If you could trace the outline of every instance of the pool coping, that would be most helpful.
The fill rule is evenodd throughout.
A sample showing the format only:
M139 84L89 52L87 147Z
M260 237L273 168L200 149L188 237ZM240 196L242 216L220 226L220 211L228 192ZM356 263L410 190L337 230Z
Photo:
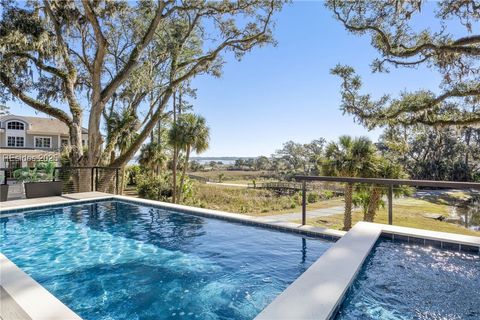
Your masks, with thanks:
M364 222L358 222L349 232L331 247L306 271L289 286L255 318L256 320L279 319L331 319L335 317L347 292L378 239L382 237L403 242L405 241L417 244L432 245L447 249L460 250L467 249L468 252L473 252L480 255L480 237L460 235L396 226Z
M4 315L10 313L24 316L26 314L28 318L34 320L38 319L61 320L82 320L80 317L46 289L19 268L5 256L0 253L0 267L1 273L0 282L0 286L8 295L2 295L2 318L5 317L4 320L10 320Z
M135 198L126 196L96 193L95 196L88 192L89 196L84 198L80 196L74 198L68 197L53 197L49 199L43 198L41 203L36 204L26 200L23 205L21 201L17 201L14 206L0 207L0 218L15 216L21 214L26 210L39 210L60 207L67 205L79 205L85 203L92 203L113 200L117 200L129 203L142 204L152 207L164 209L171 209L179 212L234 222L308 236L313 236L329 240L338 240L347 232L331 229L301 225L293 223L272 221L267 218L250 216L239 214L162 202L153 200ZM80 317L37 282L20 269L16 265L0 252L0 285L9 297L1 302L9 308L17 312L25 312L32 320L57 319L81 319ZM21 289L28 286L29 290ZM47 317L45 312L50 312ZM55 311L55 316L51 313ZM46 304L50 307L45 308Z

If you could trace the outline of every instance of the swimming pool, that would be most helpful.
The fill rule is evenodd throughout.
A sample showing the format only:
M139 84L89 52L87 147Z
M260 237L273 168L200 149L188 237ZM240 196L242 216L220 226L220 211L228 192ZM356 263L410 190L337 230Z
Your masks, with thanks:
M340 320L353 319L480 319L480 254L476 253L471 253L447 250L409 243L395 242L388 240L382 240L377 243L348 292L336 318Z
M1 218L1 228L0 249L2 253L84 319L163 319L167 318L216 319L250 319L254 317L328 249L334 243L322 239L309 237L257 227L120 201L105 201L33 211Z

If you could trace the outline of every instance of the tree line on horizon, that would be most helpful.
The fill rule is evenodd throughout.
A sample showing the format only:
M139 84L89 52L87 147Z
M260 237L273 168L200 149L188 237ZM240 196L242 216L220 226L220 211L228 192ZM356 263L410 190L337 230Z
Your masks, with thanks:
M404 127L394 126L385 129L378 141L372 143L377 152L390 161L401 166L409 178L419 180L460 181L480 181L480 129L470 128L457 129L449 127L445 128L438 128L420 125L413 127ZM325 155L326 149L329 145L325 139L321 138L305 144L289 141L283 144L282 148L271 155L245 159L237 159L233 165L227 166L232 169L249 170L266 170L275 172L284 179L288 179L298 174L311 175L317 175L322 174L321 165ZM205 168L193 160L190 165L192 171L199 171ZM361 138L370 141L367 137Z

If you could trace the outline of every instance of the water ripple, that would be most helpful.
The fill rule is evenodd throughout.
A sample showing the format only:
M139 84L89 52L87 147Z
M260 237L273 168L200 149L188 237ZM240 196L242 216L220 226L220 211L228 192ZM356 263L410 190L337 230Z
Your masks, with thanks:
M342 320L359 319L433 319L438 320L449 319L480 319L480 255L457 252L403 243L394 243L390 241L380 241L367 261L348 294L337 317Z
M103 202L42 211L0 219L2 226L0 242L0 250L15 263L85 319L164 319L168 318L209 319L251 319L312 264L332 243L259 228L118 202Z

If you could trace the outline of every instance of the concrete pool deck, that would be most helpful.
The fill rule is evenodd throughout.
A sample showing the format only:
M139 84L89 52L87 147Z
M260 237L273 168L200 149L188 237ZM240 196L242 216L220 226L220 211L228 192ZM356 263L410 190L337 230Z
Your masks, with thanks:
M60 196L27 199L9 200L4 202L0 202L0 210L20 209L25 209L31 206L35 206L55 204L68 203L74 200L89 200L105 198L110 198L114 195L100 192L85 192L83 193L71 194L67 194Z
M88 192L57 197L17 200L0 203L0 216L5 217L21 214L23 210L33 210L53 206L72 205L104 200L119 200L168 210L169 209L190 214L232 221L306 235L318 236L329 239L340 239L328 250L308 269L258 315L256 319L329 319L334 317L343 300L344 296L371 250L380 236L417 243L437 245L448 248L476 250L480 255L480 237L467 236L371 223L359 222L347 233L341 231L309 226L302 226L298 224L280 221L273 221L263 217L254 217L245 215L191 207L156 201L96 192ZM0 253L0 285L2 293L0 316L3 320L18 319L15 315L24 315L26 319L80 319L77 315ZM48 317L44 317L46 312L50 313Z

